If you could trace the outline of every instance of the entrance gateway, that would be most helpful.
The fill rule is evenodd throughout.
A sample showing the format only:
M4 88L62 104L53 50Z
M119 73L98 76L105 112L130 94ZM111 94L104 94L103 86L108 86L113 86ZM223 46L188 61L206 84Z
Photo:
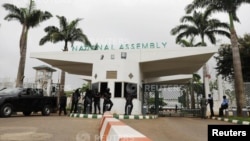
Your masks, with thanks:
M104 91L108 87L112 95L111 98L113 105L111 112L118 114L125 114L125 97L127 93L131 93L134 95L133 104L133 109L131 114L143 114L145 101L143 101L145 95L144 91L146 84L186 84L192 78L192 74L197 72L219 49L215 47L197 47L193 48L171 47L166 48L152 48L128 50L101 50L58 52L35 52L31 53L30 57L35 58L71 74L79 75L84 79L90 82L93 90L96 89L100 92ZM101 110L102 112L102 105Z

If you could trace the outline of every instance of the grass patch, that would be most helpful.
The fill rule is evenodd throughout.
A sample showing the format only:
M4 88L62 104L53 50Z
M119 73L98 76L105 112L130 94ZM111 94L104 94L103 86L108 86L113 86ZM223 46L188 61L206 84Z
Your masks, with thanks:
M228 120L233 120L246 121L250 122L250 117L238 117L234 116L230 116L226 118L230 119Z

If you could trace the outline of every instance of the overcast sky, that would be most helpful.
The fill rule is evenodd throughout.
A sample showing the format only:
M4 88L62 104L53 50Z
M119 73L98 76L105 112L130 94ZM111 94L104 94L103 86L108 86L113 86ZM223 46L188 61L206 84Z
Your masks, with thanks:
M167 47L176 47L175 41L175 37L170 34L171 29L180 24L179 19L186 14L183 8L193 0L35 0L37 8L43 11L49 11L54 17L44 22L37 27L29 31L27 57L25 71L25 81L34 80L35 72L33 67L41 65L49 65L37 60L29 57L31 52L63 51L63 42L55 44L47 43L43 46L39 46L40 39L45 35L44 28L50 25L54 25L58 26L58 20L55 15L64 16L70 21L79 18L83 19L79 24L80 27L88 37L92 44L110 44L133 43L162 42L162 41L167 42ZM26 7L30 0L0 0L0 49L0 79L7 78L15 79L17 73L19 61L19 41L21 30L21 25L16 21L11 21L9 22L3 19L7 15L7 11L1 6L5 3L11 3L19 7ZM242 36L246 33L250 33L250 19L248 14L250 13L250 5L245 5L240 8L237 14L241 22L235 24L237 30L238 36ZM67 74L66 87L68 89L79 87L84 83L79 76ZM225 13L214 15L214 18L217 18L224 22L228 22L228 17ZM229 43L229 40L218 36L220 43ZM58 81L60 70L58 70L54 75L54 81Z

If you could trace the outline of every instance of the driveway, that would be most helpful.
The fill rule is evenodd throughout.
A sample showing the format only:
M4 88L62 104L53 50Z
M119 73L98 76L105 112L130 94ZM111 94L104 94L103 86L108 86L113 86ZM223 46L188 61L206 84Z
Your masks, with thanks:
M0 118L0 141L99 141L99 133L98 131L100 119L76 118L66 116L62 116L54 115L44 117L40 115L34 115L26 117L21 115L17 115L9 118ZM216 120L195 118L173 117L162 117L164 118L134 120L128 119L120 120L127 124L140 132L155 141L176 141L180 140L191 141L207 141L207 126L210 124L233 124L231 123Z

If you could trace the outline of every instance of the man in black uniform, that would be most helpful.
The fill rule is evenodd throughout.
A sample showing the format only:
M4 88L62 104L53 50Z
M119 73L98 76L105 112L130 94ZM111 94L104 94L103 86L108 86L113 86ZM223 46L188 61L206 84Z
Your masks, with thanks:
M67 102L67 98L65 94L64 95L60 97L60 104L59 113L59 117L61 114L63 110L65 116L66 114L67 116L66 108Z
M80 96L80 92L79 89L76 89L74 93L72 95L72 103L70 112L71 114L74 110L74 113L77 113L77 109L78 103L79 100L81 95Z
M92 112L92 90L88 89L87 88L86 93L84 97L84 108L83 113L86 114L91 114ZM87 109L88 107L88 111Z
M94 98L94 114L98 113L97 112L97 108L99 113L100 114L101 114L100 107L100 97L101 97L100 93L96 90L95 89Z
M110 105L108 109L107 110L110 111L113 105L113 102L111 100L111 95L110 90L108 87L107 89L104 93L103 99L104 97L103 108L103 115L106 110L106 106L108 103Z
M214 105L213 98L210 93L209 95L208 93L208 102L210 109L210 117L211 119L214 115L213 106Z

